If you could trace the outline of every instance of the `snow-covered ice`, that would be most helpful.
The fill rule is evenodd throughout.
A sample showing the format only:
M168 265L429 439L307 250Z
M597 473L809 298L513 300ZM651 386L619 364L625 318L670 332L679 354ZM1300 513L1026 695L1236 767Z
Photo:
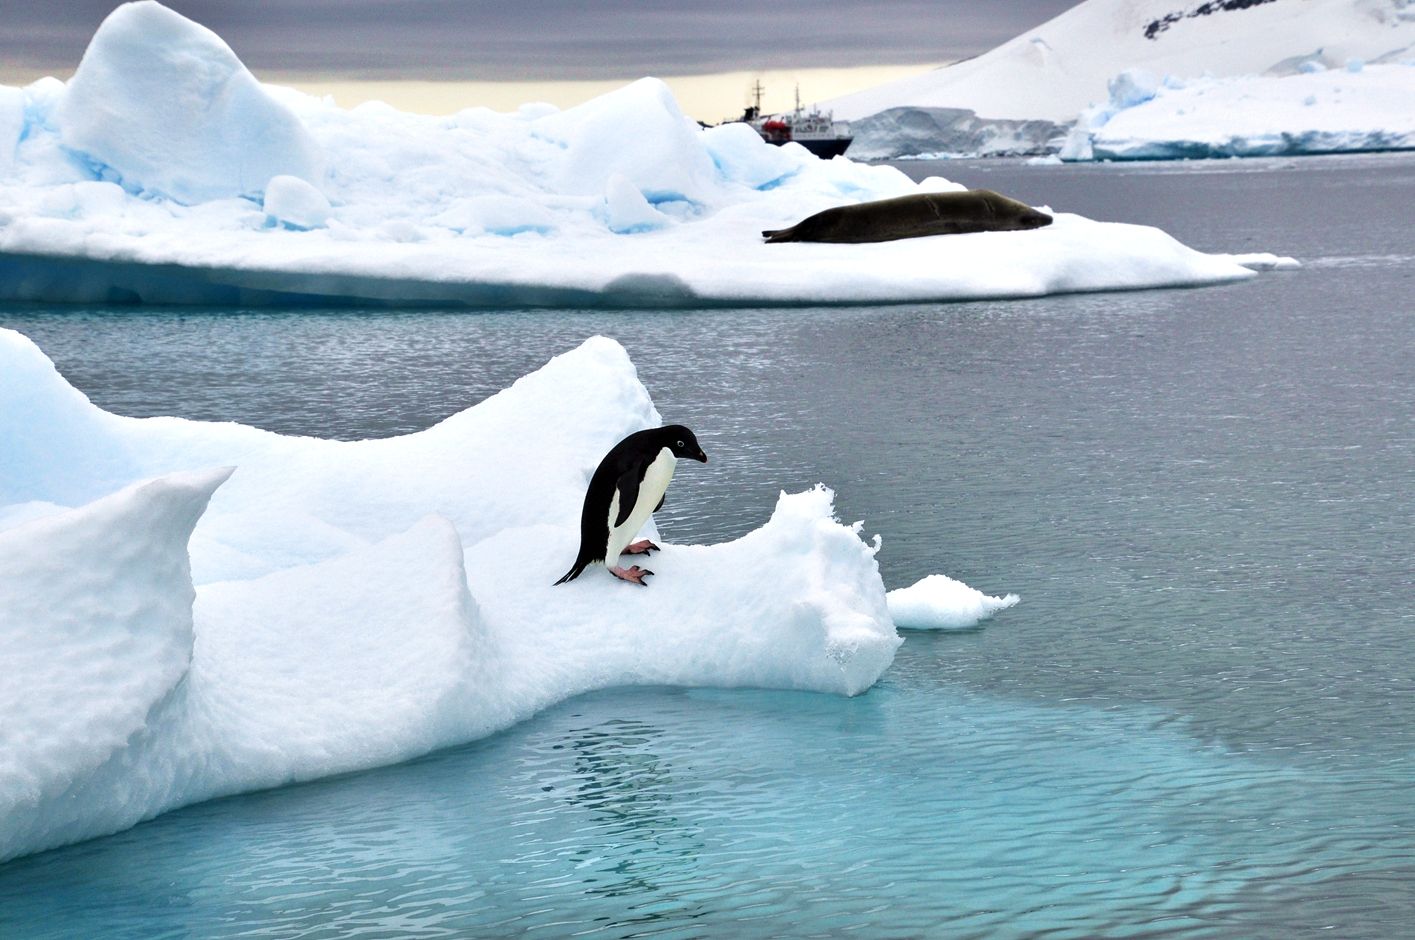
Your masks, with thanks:
M174 807L210 797L389 763L489 734L583 690L633 684L768 687L857 695L878 680L900 642L875 559L880 543L836 521L828 488L782 495L769 520L737 541L713 546L677 545L646 529L662 546L649 589L629 587L594 569L569 585L551 586L575 554L583 489L602 454L624 434L661 421L622 346L594 337L499 393L423 431L395 438L348 442L284 436L236 424L119 416L102 411L63 379L46 356L22 334L0 329L0 660L0 859L114 831Z
M1086 0L980 56L826 102L838 119L850 121L857 140L851 151L874 159L932 153L1055 153L1071 123L1087 108L1107 106L1109 82L1126 70L1141 70L1178 81L1295 75L1314 66L1341 70L1353 62L1386 66L1415 61L1415 5L1403 0ZM1324 130L1329 119L1280 107L1274 114L1257 84L1250 97L1244 80L1217 115L1231 137L1283 133L1296 137ZM1408 135L1412 130L1412 78L1403 78L1405 108L1387 108L1382 102L1385 93L1371 84L1350 83L1341 99L1317 103L1357 119L1355 128L1336 117L1346 150L1363 140L1352 129ZM1387 138L1368 137L1369 149L1389 149ZM1377 128L1364 120L1377 117L1387 123Z
M990 596L961 582L941 574L930 575L908 587L887 592L887 605L896 627L920 630L951 630L972 628L997 612L1017 604L1020 598L1015 593L1000 597Z
M1083 113L1060 155L1067 160L1107 159L1111 160L1265 156L1415 148L1415 64L1366 65L1355 59L1346 67L1334 70L1318 66L1291 75L1159 80L1154 74L1132 69L1116 77L1108 103Z
M992 297L1211 283L1253 276L1230 258L1193 251L1157 229L1093 221L1058 208L1055 224L1039 231L938 237L865 245L764 245L759 232L787 226L830 206L961 186L936 178L917 184L895 168L816 158L799 146L772 147L741 124L702 129L683 115L664 83L647 78L569 110L530 104L511 114L473 108L445 118L410 115L374 102L345 111L327 101L258 82L217 35L151 0L119 6L100 26L73 79L0 90L0 298L63 302L466 304L555 306L869 303Z

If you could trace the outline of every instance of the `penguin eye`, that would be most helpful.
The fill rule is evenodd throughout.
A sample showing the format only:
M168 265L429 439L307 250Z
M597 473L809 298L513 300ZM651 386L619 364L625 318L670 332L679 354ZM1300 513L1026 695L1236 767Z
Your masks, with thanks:
M680 448L684 447L685 446L684 442L680 440L680 441L677 442L676 446Z

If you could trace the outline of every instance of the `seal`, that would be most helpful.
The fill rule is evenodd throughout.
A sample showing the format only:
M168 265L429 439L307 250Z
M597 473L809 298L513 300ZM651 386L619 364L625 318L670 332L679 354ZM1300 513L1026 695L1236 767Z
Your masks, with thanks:
M1052 224L1050 215L990 190L969 190L960 192L914 194L890 199L830 208L809 217L789 228L761 232L768 243L791 242L865 243L947 234L1029 230Z
M600 462L589 482L581 514L581 544L574 566L554 584L562 584L575 579L591 564L603 563L616 578L645 586L644 578L654 573L636 565L626 569L617 565L621 554L648 554L659 547L648 539L630 543L651 514L661 508L679 456L707 462L707 458L692 431L681 424L632 433L612 448Z

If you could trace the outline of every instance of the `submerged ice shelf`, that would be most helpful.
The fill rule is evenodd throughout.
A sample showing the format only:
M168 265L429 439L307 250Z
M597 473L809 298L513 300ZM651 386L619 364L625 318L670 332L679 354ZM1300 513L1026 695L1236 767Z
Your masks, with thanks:
M647 78L569 110L530 104L509 115L475 107L445 118L415 116L373 103L345 111L326 101L258 82L218 36L151 0L122 5L101 24L73 79L0 89L0 299L96 303L620 306L870 303L994 297L1212 283L1252 276L1253 258L1197 253L1155 228L1094 221L1062 211L1046 230L937 237L864 245L763 245L760 231L784 227L829 206L962 186L936 177L917 184L894 168L815 158L799 146L772 147L741 123L703 129L682 114L665 84Z
M593 338L488 399L420 432L395 438L346 442L284 436L236 424L119 416L103 412L62 379L39 349L18 333L0 330L0 655L8 666L0 700L0 860L123 828L173 807L219 795L385 764L483 736L584 690L636 684L782 688L858 695L887 669L899 644L871 544L834 519L831 492L823 487L781 497L770 519L735 542L712 546L664 545L650 589L633 588L593 571L570 585L551 586L577 548L580 503L593 465L618 437L660 420L623 349L610 339Z

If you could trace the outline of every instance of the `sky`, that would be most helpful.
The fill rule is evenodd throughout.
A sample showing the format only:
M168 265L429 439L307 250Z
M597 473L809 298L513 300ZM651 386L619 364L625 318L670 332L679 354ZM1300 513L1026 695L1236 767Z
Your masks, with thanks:
M715 118L734 116L746 102L751 79L760 76L767 87L767 110L788 107L797 81L807 101L846 93L983 52L1074 5L1075 0L719 0L715 2L591 0L168 0L167 5L217 32L259 78L332 95L343 105L354 104L362 89L402 107L439 113L479 103L501 109L540 99L564 106L648 74L667 79L688 112L716 108ZM17 84L50 74L65 78L73 72L93 31L116 4L112 0L0 0L0 82Z

